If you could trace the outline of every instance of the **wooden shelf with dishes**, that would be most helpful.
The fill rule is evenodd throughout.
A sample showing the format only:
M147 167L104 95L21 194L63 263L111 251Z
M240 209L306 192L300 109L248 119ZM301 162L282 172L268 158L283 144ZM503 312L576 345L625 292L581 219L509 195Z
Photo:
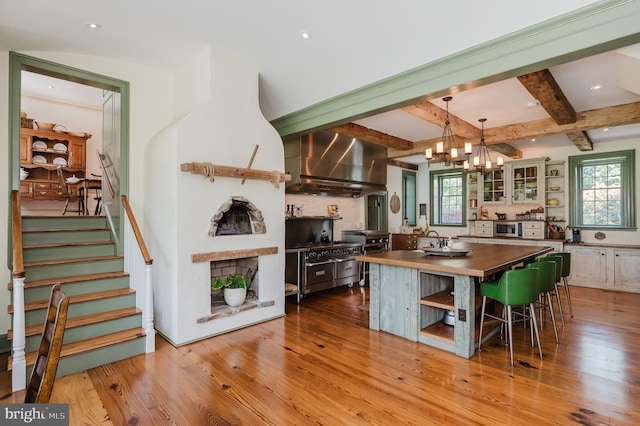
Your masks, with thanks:
M564 161L551 161L546 163L545 180L545 201L546 219L549 224L549 232L556 231L564 229L566 225L565 194L565 176Z
M64 179L75 177L82 180L85 176L86 170L86 141L92 136L86 133L68 134L70 133L50 130L41 130L22 128L20 140L20 156L21 178L20 187L21 197L25 200L49 200L58 199L60 195L60 188L56 169L61 168ZM75 193L77 189L77 184L69 184L69 190Z

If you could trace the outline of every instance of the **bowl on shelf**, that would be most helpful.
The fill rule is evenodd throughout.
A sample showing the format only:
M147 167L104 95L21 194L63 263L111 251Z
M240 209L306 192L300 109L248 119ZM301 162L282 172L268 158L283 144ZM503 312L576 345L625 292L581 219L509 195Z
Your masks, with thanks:
M28 177L29 173L25 169L21 168L20 171L20 178L21 180L25 180Z
M37 128L40 130L49 130L49 131L53 130L56 125L56 123L40 122L36 121Z
M555 192L560 190L560 187L558 186L553 186L549 188L551 189L550 190Z
M548 205L551 206L555 206L559 205L559 199L555 198L550 198L548 201Z

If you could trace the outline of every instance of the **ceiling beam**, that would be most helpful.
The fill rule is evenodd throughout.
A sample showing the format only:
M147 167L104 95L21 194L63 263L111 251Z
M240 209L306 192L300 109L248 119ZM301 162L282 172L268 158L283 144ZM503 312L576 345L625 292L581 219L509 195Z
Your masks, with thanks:
M550 118L485 129L485 144L492 145L512 142L525 139L538 138L552 135L582 132L607 127L612 127L640 123L640 101L627 104L580 112L576 113L577 119L575 123L560 125ZM426 148L434 148L440 138L415 142L410 150L402 150L388 149L388 158L396 158L405 156L423 154Z
M418 165L401 161L392 159L388 159L386 164L406 169L413 170L418 170Z
M514 147L508 144L504 143L498 143L490 146L491 150L510 158L515 159L519 159L523 157L522 151L521 151Z
M559 125L575 123L577 119L576 111L565 96L562 90L551 73L547 68L543 70L517 77L520 82L529 92L533 97L539 101L541 105L554 120Z
M572 132L566 133L567 136L574 144L580 151L593 151L593 143L590 139L587 133L583 131L578 132Z
M446 116L446 110L443 109L427 101L402 108L402 110L414 116L444 129ZM481 130L465 121L449 113L450 126L454 135L461 138L472 139L479 139L481 135Z
M410 141L400 138L353 123L348 123L343 125L335 127L329 130L351 137L364 140L376 144L395 149L402 150L410 149L414 144Z

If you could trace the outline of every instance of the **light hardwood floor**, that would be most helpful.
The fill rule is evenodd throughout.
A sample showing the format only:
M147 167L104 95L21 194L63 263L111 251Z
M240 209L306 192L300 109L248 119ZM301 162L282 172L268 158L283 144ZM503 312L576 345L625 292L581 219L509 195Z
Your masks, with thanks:
M640 295L572 287L575 317L566 319L566 330L560 330L560 344L556 346L549 322L541 334L545 358L541 362L528 340L529 331L519 328L514 334L515 369L510 368L508 350L497 335L470 360L382 332L368 330L368 312L356 307L368 298L365 290L345 287L306 297L300 306L289 303L286 317L177 348L158 337L156 353L136 357L56 380L52 402L70 403L71 425L261 425L344 425L367 424L394 425L547 425L639 425L640 417ZM5 396L0 403L20 399L20 393Z

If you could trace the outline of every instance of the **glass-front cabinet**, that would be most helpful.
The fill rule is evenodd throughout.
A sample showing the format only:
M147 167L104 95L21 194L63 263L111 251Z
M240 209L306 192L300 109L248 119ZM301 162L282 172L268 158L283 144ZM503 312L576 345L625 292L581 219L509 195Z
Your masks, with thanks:
M544 181L540 179L544 174L544 162L534 162L532 163L510 164L511 193L510 193L512 204L523 204L540 203L542 199L540 193L544 191Z
M481 174L482 178L482 204L505 204L505 188L506 182L504 177L506 170L498 170L489 172L484 175Z
M545 187L545 166L546 158L534 158L536 159L521 160L505 163L503 169L489 172L484 175L480 174L481 180L479 185L479 205L542 204L544 203Z

